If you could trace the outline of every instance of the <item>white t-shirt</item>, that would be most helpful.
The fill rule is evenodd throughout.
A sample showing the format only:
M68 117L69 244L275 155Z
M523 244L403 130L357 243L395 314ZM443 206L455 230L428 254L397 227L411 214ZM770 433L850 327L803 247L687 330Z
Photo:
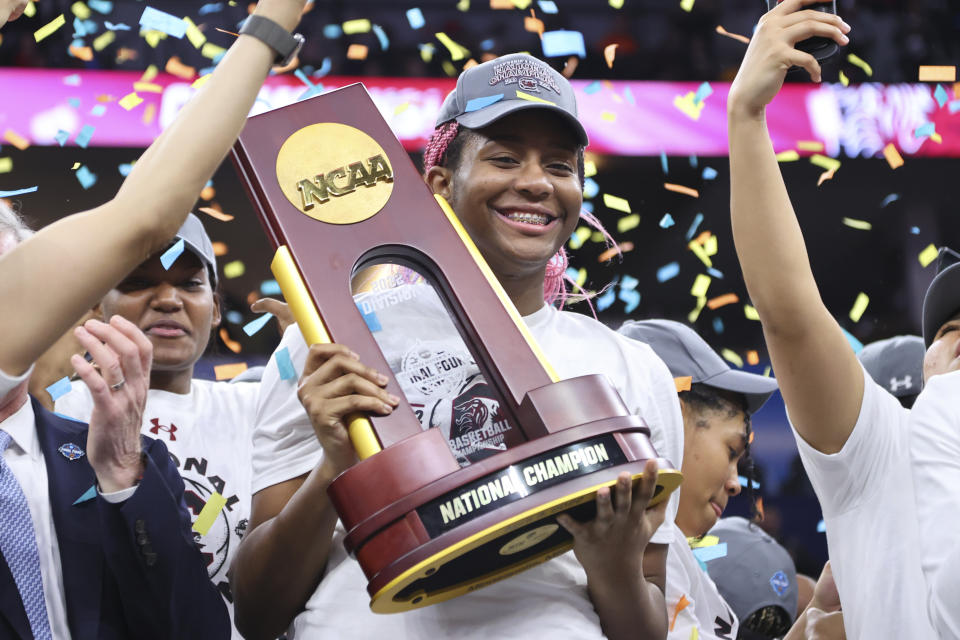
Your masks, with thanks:
M295 637L367 638L376 637L486 639L491 637L516 638L539 637L602 638L599 621L586 590L586 576L572 552L480 590L446 602L400 614L378 615L369 611L366 580L358 564L347 556L342 545L344 530L338 522L324 578L290 629ZM475 363L461 342L433 290L424 284L419 291L365 294L356 299L370 327L382 327L373 333L422 423L440 427L464 459L498 447L504 432L497 422L497 402L483 395ZM651 439L659 454L678 465L682 459L683 427L675 386L667 368L647 345L625 338L589 317L546 306L523 319L561 379L591 374L607 374L630 411L643 417L651 429ZM254 492L304 474L318 465L323 452L296 394L296 379L281 380L275 358L271 359L264 373L254 441ZM288 348L296 372L302 371L307 348L297 326L289 327L278 349ZM665 524L654 534L653 543L671 543L678 500L676 493L670 498ZM450 431L451 416L451 407L469 407L472 429ZM430 338L411 343L411 326L417 335Z
M910 447L919 521L923 571L927 581L928 610L934 626L942 638L960 638L960 543L957 534L960 517L960 371L931 377L915 403L911 414Z
M260 384L245 382L233 384L194 379L189 394L178 394L151 389L148 394L142 428L143 434L163 441L185 484L184 500L194 523L214 493L226 500L206 534L193 533L200 549L207 562L208 574L225 599L232 619L233 607L227 571L248 525L251 495L251 457L253 424ZM84 421L89 420L93 404L89 389L81 382L74 382L72 391L60 397L55 404L56 412ZM211 509L217 509L218 501L210 501ZM234 638L240 638L239 632L234 629Z
M897 638L920 640L936 637L927 619L925 589L920 566L919 533L908 449L909 411L903 408L898 400L878 386L864 370L864 394L857 423L840 452L828 455L816 450L794 431L802 461L822 507L830 559L844 613L846 636L852 639Z
M668 640L689 640L694 637L703 640L733 640L738 636L739 620L719 592L706 570L701 568L682 532L676 526L674 539L670 544L667 563L667 576L665 598L668 614Z

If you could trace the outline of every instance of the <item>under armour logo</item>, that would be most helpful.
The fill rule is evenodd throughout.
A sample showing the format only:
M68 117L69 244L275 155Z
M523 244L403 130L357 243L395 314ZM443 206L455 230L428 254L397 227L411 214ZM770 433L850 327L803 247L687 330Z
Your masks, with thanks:
M890 391L895 393L900 389L911 389L913 385L912 384L912 379L911 375L906 375L902 381L894 377L890 381Z
M170 426L161 425L158 418L154 418L150 420L154 426L149 429L150 432L156 435L162 430L168 433L170 441L175 441L176 437L173 433L178 429L172 422Z

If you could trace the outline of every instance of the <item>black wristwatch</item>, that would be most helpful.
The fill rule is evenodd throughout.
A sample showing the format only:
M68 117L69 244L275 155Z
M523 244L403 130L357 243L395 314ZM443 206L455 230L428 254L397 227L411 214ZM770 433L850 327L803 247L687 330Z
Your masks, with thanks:
M291 63L295 56L299 53L305 42L304 36L298 33L292 34L272 20L256 15L250 15L245 21L239 33L251 36L260 40L277 52L277 57L274 62L274 66L286 66Z

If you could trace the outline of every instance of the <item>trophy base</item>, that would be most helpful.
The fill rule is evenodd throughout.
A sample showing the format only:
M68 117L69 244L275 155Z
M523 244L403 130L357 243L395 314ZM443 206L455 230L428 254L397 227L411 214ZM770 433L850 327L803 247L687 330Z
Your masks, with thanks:
M573 539L556 521L555 514L566 513L580 521L588 521L596 516L596 492L603 487L613 487L620 472L630 471L635 485L642 478L645 461L635 461L589 474L579 482L567 483L554 488L562 490L557 498L546 494L559 492L549 490L529 497L541 501L538 505L472 533L459 534L456 529L392 563L370 579L367 590L371 593L370 608L376 613L397 613L434 604L463 595L519 573L562 554L573 547ZM665 460L657 459L662 467L659 471L656 493L649 505L654 505L666 499L679 486L682 476L679 471L669 468ZM570 483L585 485L581 488L571 487Z

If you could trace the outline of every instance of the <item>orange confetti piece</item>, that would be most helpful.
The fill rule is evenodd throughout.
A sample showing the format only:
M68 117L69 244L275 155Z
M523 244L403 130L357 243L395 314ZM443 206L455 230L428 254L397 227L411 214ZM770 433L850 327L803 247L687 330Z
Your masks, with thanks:
M918 71L918 79L922 82L930 81L939 82L956 82L956 66L928 66L920 65Z
M235 377L246 370L248 367L246 363L234 363L230 364L218 365L214 367L215 377L218 381L231 379Z
M748 438L748 444L752 444L754 440L755 435L755 431L751 431Z
M747 354L747 363L751 365L755 365L759 364L759 356L757 350L748 350L746 356Z
M701 245L705 244L709 239L712 235L712 232L708 231L702 231L697 237L692 240L693 243Z
M225 243L221 242L213 242L212 245L213 250L216 257L220 257L226 255L228 252L228 247Z
M242 347L240 343L231 339L227 330L225 327L222 327L219 332L219 336L228 349L235 353L241 353Z
M904 160L896 148L893 143L889 143L883 148L883 153L892 170L904 165Z
M234 216L230 215L211 207L202 207L198 209L198 210L218 220L226 222L232 221L234 218Z
M68 50L72 56L80 60L88 62L93 60L93 52L92 48L88 46L78 47L74 45L70 45Z
M355 60L363 60L367 58L368 52L368 47L362 44L354 43L349 46L346 55L348 59Z
M685 186L669 183L664 183L664 186L667 190L691 196L692 197L698 198L699 194L698 190L690 188Z
M835 174L836 169L829 169L831 170L824 171L819 177L817 185L818 187L824 183L824 182L833 178Z
M570 79L578 66L579 60L578 56L570 56L566 62L562 71L562 74L565 78Z
M762 497L758 497L756 501L756 506L758 514L759 521L763 521L765 516L764 514L763 501Z
M216 191L212 185L208 185L203 188L200 194L201 199L206 200L211 200L215 197Z
M608 45L604 48L604 57L608 67L612 69L613 64L615 57L616 48L618 47L617 42L612 44Z
M24 137L20 135L11 129L6 129L3 138L5 141L22 151L30 147L30 142Z
M168 61L165 67L166 72L186 80L193 80L196 75L196 68L183 64L177 56L172 56Z
M515 6L511 0L490 0L490 8L496 10L511 10L515 8Z
M683 377L678 377L674 378L675 386L677 393L687 391L691 390L692 380L692 376L685 376Z
M729 293L710 299L707 303L707 307L712 310L731 304L737 303L739 299L736 293Z
M675 607L671 620L669 628L670 631L673 631L675 626L676 620L680 612L687 607L690 603L685 595L681 595L681 596Z
M156 114L157 104L151 103L146 106L142 119L142 123L150 125L152 123Z
M536 18L532 9L531 10L531 16L524 17L524 29L529 32L536 33L542 38L545 28L544 24L541 19Z
M726 31L721 25L717 25L716 30L718 34L726 36L744 43L749 44L751 38L737 34Z
M598 256L598 262L602 263L612 259L614 256L631 251L634 247L633 242L626 241L616 246L608 248Z

